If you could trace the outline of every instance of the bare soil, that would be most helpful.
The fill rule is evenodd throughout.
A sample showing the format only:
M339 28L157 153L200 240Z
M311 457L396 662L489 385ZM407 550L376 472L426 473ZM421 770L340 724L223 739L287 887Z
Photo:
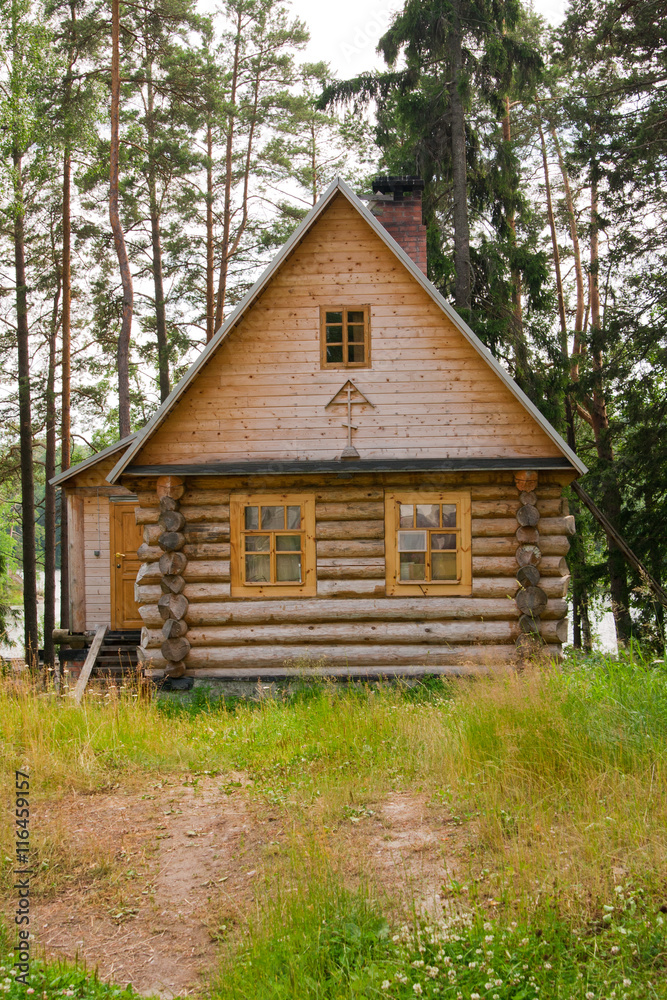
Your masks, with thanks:
M72 850L92 860L88 868L44 891L34 904L36 944L50 957L77 957L106 979L133 986L141 994L169 999L200 994L216 964L216 953L221 941L238 935L262 890L265 874L275 868L294 828L288 813L266 806L260 798L249 795L243 774L194 779L170 778L135 788L88 795L74 794L44 803L35 810L35 825L54 831ZM423 912L439 915L444 907L442 884L456 870L460 833L444 809L431 806L422 794L393 793L358 816L347 817L328 837L349 881L370 877L396 906L416 904Z

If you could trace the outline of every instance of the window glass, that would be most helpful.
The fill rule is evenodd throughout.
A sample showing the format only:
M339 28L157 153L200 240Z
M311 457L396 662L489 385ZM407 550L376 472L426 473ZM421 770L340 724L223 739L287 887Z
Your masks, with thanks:
M419 504L416 508L416 527L440 527L440 505L427 505Z
M280 582L301 582L301 557L300 553L292 553L288 554L276 554L276 579Z
M245 547L247 552L270 552L270 535L247 535L245 541Z
M456 549L456 544L457 538L456 534L448 534L432 532L430 536L431 548L437 550Z
M456 504L442 504L442 527L456 527Z
M327 345L326 352L326 357L327 363L342 363L343 359L343 344L336 346Z
M261 511L261 526L263 530L280 530L285 528L285 508L282 506L262 506Z
M301 527L301 506L287 506L287 529L297 529Z
M424 581L426 578L426 554L423 552L400 552L400 579L407 581Z
M276 535L276 551L300 551L301 547L301 535Z
M246 554L245 558L246 570L246 581L251 583L266 582L270 582L270 555L250 555Z
M409 528L414 526L414 506L401 504L400 506L399 521L400 528Z
M433 551L431 555L431 565L432 569L431 576L433 580L457 580L457 568L456 551L451 552Z
M247 506L245 509L245 528L248 530L257 530L259 527L259 508L256 506Z
M419 531L399 531L398 535L399 551L426 551L427 533Z

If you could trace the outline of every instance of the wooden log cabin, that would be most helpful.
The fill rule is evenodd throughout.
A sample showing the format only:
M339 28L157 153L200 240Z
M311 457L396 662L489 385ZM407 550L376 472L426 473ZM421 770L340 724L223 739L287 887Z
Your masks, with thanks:
M426 235L421 216L421 182L415 178L379 178L368 207L341 180L333 183L147 425L132 438L56 479L73 497L72 540L90 531L99 492L107 499L107 521L117 541L109 542L109 597L103 589L104 562L96 562L87 542L71 562L74 619L90 626L108 611L112 623L142 621L140 657L154 676L218 678L284 676L308 661L326 674L370 675L471 672L515 664L536 651L557 658L567 634L568 538L575 530L562 490L587 469L426 277ZM135 527L117 525L131 502ZM141 532L136 549L131 531Z

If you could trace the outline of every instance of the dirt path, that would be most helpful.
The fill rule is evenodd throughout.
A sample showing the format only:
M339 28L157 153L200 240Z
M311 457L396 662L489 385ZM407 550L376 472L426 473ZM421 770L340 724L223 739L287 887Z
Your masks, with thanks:
M262 863L266 824L253 814L244 793L231 782L242 782L242 775L227 775L227 795L218 779L200 779L195 786L170 781L145 793L77 796L50 805L67 836L102 839L112 850L117 871L106 891L78 888L36 908L36 936L48 954L80 955L90 967L97 967L103 978L131 984L141 993L169 998L193 994L201 987L201 976L215 964L217 942L243 915L253 898L258 861Z
M71 889L60 887L54 899L35 906L37 943L50 955L78 956L105 979L132 984L140 993L169 999L199 994L216 963L217 943L241 927L261 887L267 866L273 866L288 835L288 819L246 795L243 775L197 778L194 785L181 778L155 783L138 790L74 796L45 804L34 818L94 858L88 878L80 873ZM345 857L344 867L351 880L369 874L396 904L413 901L426 913L442 913L441 885L455 860L457 833L443 810L430 807L423 796L395 792L376 806L346 818L334 832L336 857ZM109 860L102 877L95 877L100 867L100 853Z

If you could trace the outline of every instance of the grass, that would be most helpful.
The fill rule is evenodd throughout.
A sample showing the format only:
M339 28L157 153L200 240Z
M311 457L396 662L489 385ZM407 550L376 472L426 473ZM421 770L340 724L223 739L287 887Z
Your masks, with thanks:
M211 991L214 1000L345 1000L362 997L389 997L401 1000L418 997L505 1000L605 1000L667 997L664 919L661 913L649 918L640 898L627 886L613 896L610 921L595 927L570 925L551 906L542 906L525 921L491 916L476 909L433 926L415 920L392 931L368 892L349 893L321 875L295 896L273 895L262 922L253 928L250 944L240 953L229 954Z
M0 925L0 994L8 1000L24 1000L28 995L36 1000L60 1000L73 997L77 1000L138 1000L138 994L131 988L126 988L101 982L96 975L77 963L30 961L31 969L28 986L15 980L14 958L9 937L5 930Z
M202 692L188 704L141 700L131 694L87 697L82 707L11 687L0 698L0 752L5 778L17 767L30 770L32 794L38 798L140 782L157 773L221 774L242 770L253 781L249 792L288 815L305 855L280 873L284 885L267 888L266 908L225 968L224 985L216 985L216 998L406 996L433 995L493 998L491 962L500 1000L560 998L664 996L665 950L662 908L667 904L667 665L646 662L635 649L619 658L591 657L554 669L476 681L433 681L415 688L340 688L317 682L288 698L252 704L215 701ZM469 915L461 926L424 931L415 921L398 937L385 921L394 904L344 882L344 838L318 836L318 831L344 829L392 790L418 792L447 812L460 833L460 875L445 880L441 891L452 911ZM75 861L55 831L34 830L33 841L44 868L74 872ZM312 832L315 843L327 843L326 874L302 875ZM103 859L90 859L88 866L104 872ZM493 957L486 955L489 935L495 940Z

